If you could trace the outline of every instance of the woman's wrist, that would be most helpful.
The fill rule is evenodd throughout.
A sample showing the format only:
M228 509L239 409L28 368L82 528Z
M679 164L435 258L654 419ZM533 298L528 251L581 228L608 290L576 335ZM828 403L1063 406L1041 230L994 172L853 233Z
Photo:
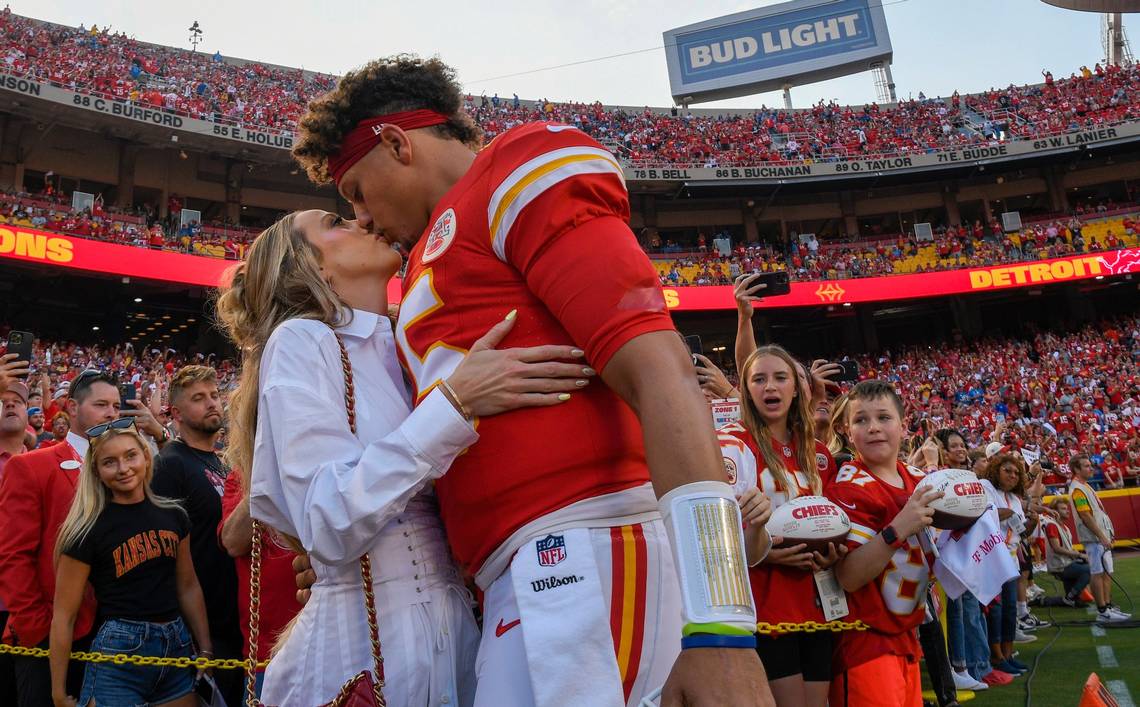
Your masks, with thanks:
M468 408L467 408L459 394L447 379L441 379L439 389L444 396L464 419L470 421L473 417Z

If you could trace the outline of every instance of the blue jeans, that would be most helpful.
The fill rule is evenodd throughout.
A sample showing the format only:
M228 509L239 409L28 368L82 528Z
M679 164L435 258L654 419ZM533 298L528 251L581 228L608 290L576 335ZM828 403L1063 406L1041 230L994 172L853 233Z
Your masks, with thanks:
M947 598L946 609L946 631L949 657L952 667L957 671L965 669L965 634L963 622L962 596L956 599Z
M991 672L992 668L989 661L990 653L987 624L982 612L982 607L977 599L971 593L967 592L960 598L963 633L963 661L968 672L975 680L980 680Z
M126 664L120 666L109 662L87 664L78 705L88 705L93 698L96 705L134 705L159 704L172 701L191 693L194 687L195 668L187 668L139 666ZM194 651L190 635L181 617L167 623L155 623L111 618L101 626L92 643L91 651L106 654L140 655L159 657L192 657Z
M1017 627L1017 588L1018 578L1015 577L1001 586L1000 602L996 602L989 607L988 622L988 635L990 644L1011 643L1014 639Z

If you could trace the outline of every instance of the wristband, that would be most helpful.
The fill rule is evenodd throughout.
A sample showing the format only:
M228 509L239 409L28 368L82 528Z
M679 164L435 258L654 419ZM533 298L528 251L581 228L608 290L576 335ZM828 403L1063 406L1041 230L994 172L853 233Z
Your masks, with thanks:
M693 635L704 634L730 636L753 636L756 631L733 624L717 623L686 623L682 629L682 637L688 637Z
M701 648L707 647L716 648L732 648L755 649L757 645L756 635L740 636L729 636L705 634L698 634L682 638L681 644L682 649Z
M675 488L660 499L659 506L671 543L681 589L683 624L720 624L715 633L724 634L724 628L733 627L751 635L755 628L755 612L748 575L740 510L730 485L719 481L700 481Z

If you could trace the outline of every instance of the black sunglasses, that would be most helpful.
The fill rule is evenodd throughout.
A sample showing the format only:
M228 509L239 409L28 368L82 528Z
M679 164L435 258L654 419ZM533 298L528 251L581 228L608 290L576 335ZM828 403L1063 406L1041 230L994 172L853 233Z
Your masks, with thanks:
M110 422L98 425L87 429L86 432L87 437L93 439L98 437L111 429L120 430L127 429L135 424L135 417L123 417Z

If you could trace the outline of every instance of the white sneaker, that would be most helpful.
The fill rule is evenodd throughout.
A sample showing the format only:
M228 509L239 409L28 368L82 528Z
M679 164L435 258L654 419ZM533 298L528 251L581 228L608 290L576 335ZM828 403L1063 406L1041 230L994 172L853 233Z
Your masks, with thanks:
M985 683L975 680L967 671L952 671L953 675L953 680L956 690L966 690L979 691L988 689L989 685Z
M1045 596L1046 592L1043 588L1035 584L1028 586L1027 589L1027 602L1035 601ZM1039 570L1035 570L1035 571L1043 574L1047 572L1043 569Z
M1033 566L1033 570L1035 574L1039 574L1044 575L1048 573L1048 569L1046 563L1035 563ZM1034 588L1041 589L1036 585L1032 585L1028 589L1031 593ZM1041 591L1044 593L1044 590Z
M1018 627L1020 630L1028 632L1033 631L1039 628L1045 628L1051 626L1051 622L1041 620L1030 612L1023 617L1019 618L1018 623Z
M1110 619L1107 620L1115 622L1131 620L1132 615L1122 611L1117 607L1111 604L1106 607L1106 613Z
M1015 634L1013 643L1030 643L1036 641L1037 639L1036 635L1027 634L1019 628Z

